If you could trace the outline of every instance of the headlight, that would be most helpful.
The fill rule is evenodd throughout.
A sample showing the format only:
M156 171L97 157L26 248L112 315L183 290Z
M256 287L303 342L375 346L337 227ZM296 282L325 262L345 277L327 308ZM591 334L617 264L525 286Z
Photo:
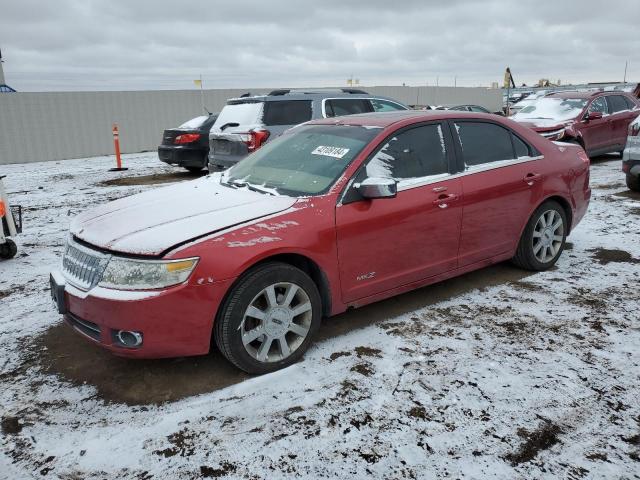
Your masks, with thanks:
M564 137L566 132L564 128L558 130L547 132L542 133L542 137L543 136L549 140L554 141L560 140Z
M126 290L158 289L182 283L187 280L197 264L198 257L185 259L162 261L156 261L138 260L115 257L111 258L98 285L107 288Z

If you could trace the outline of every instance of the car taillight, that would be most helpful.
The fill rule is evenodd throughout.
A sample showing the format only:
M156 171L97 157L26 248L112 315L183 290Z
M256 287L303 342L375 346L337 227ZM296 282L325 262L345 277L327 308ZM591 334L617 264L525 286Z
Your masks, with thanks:
M178 135L175 139L173 144L182 144L191 143L198 140L201 136L200 134L196 133L189 133L187 134Z
M270 132L266 130L256 130L254 131L250 131L248 135L248 140L245 141L248 151L252 152L256 150L261 147L264 142L269 138Z

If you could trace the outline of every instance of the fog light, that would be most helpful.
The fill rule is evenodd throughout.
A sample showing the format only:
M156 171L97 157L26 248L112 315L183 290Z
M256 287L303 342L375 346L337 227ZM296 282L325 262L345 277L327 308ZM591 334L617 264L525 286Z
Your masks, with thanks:
M125 331L121 330L116 333L116 337L119 342L123 345L131 348L141 346L143 338L141 332L129 331Z

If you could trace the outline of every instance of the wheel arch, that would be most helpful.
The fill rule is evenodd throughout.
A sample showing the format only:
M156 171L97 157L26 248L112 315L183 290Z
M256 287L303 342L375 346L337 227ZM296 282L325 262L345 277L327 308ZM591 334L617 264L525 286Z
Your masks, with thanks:
M568 224L567 235L571 232L573 221L573 212L570 201L562 195L558 194L554 194L546 197L539 201L530 211L523 224L520 229L520 233L518 238L518 242L523 234L526 227L529 221L536 210L543 204L548 201L554 201L558 203L562 207L565 212Z
M242 271L233 283L228 288L218 308L216 319L220 314L230 294L243 277L249 272L255 268L266 263L275 262L281 262L298 268L307 274L312 280L318 289L322 303L322 313L324 318L330 316L332 307L332 300L330 284L328 277L318 263L309 257L300 253L286 252L279 252L268 256L259 258L245 265Z
M554 201L561 205L561 206L565 212L568 224L567 227L567 232L571 232L573 224L573 211L570 202L564 197L560 195L553 195L544 199L536 208L536 210L539 206L548 201Z

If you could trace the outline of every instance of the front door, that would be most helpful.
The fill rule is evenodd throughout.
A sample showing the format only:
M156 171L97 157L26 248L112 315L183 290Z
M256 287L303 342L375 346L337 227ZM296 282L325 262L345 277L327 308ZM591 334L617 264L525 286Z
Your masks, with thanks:
M588 107L587 112L598 112L602 113L603 117L599 119L587 120L583 118L580 128L586 152L592 152L605 147L611 142L611 116L609 113L609 107L603 95L594 99Z
M397 197L371 200L361 198L353 186L346 192L342 203L336 207L336 225L339 262L343 300L349 302L360 299L448 271L456 268L462 210L461 179L451 177L453 162L448 127L439 123L429 123L405 129L384 140L382 145L356 174L355 184L367 177L391 177L398 181Z

